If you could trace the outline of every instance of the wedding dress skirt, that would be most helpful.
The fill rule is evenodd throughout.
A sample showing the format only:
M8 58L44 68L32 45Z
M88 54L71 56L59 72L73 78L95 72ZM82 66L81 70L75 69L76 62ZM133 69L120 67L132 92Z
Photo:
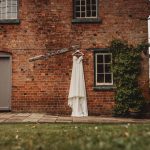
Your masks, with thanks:
M81 56L78 58L75 56L73 56L73 64L71 80L69 93L68 100L68 105L72 108L72 112L71 116L81 117L82 116L88 116L87 102L86 93L85 82L84 77L83 66L82 59L83 61L83 56Z

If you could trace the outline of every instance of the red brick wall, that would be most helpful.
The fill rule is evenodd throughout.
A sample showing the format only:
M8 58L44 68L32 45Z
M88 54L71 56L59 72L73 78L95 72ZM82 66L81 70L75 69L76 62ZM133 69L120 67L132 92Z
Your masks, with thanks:
M12 81L13 79L12 98L12 111L17 112L48 112L52 114L70 114L71 110L67 105L67 100L71 75L72 63L72 52L70 52L60 55L52 57L45 61L41 60L32 63L28 61L29 58L37 55L46 53L49 50L55 50L70 46L79 42L84 53L85 53L84 62L85 77L88 103L89 115L111 114L114 103L114 91L94 91L93 86L94 82L93 51L86 51L87 48L104 48L108 46L111 40L118 38L129 41L130 44L137 44L143 41L147 41L147 18L150 13L150 2L147 0L100 0L99 13L103 23L97 24L72 24L72 0L20 0L19 7L19 16L21 23L18 25L0 25L0 51L8 51L12 53L13 61L13 74ZM142 65L143 71L139 79L144 95L148 98L150 98L148 84L148 60L144 55Z

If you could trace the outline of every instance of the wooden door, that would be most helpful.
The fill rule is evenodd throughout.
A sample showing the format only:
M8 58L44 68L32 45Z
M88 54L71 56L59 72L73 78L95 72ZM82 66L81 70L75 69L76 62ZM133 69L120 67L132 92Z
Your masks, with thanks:
M10 110L11 108L11 85L12 87L11 82L11 71L12 73L11 68L11 55L10 55L6 53L0 53L0 110Z

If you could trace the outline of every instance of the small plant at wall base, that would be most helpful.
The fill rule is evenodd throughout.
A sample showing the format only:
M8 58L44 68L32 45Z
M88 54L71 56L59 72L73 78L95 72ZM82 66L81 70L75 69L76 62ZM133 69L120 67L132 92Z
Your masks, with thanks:
M118 116L125 116L129 114L131 112L140 112L142 109L145 103L145 101L138 84L138 76L140 73L141 54L142 50L145 54L148 48L148 44L141 44L136 47L129 45L125 42L120 40L113 40L111 43L110 49L112 53L113 56L112 69L114 77L114 81L116 88L116 94L115 98L116 104L114 108L114 114Z

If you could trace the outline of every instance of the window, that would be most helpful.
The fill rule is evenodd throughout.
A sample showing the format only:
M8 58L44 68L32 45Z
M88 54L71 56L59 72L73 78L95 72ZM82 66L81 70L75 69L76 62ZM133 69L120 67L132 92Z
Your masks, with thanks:
M4 20L2 21L9 20L14 20L18 18L18 0L0 0L0 21L1 21Z
M111 71L112 55L111 53L95 53L95 86L108 85L113 85L113 75Z
M97 18L97 0L76 0L75 3L75 14L76 18Z
M74 19L72 20L77 21L75 20L82 21L97 21L95 20L99 21L98 16L98 0L74 0Z

